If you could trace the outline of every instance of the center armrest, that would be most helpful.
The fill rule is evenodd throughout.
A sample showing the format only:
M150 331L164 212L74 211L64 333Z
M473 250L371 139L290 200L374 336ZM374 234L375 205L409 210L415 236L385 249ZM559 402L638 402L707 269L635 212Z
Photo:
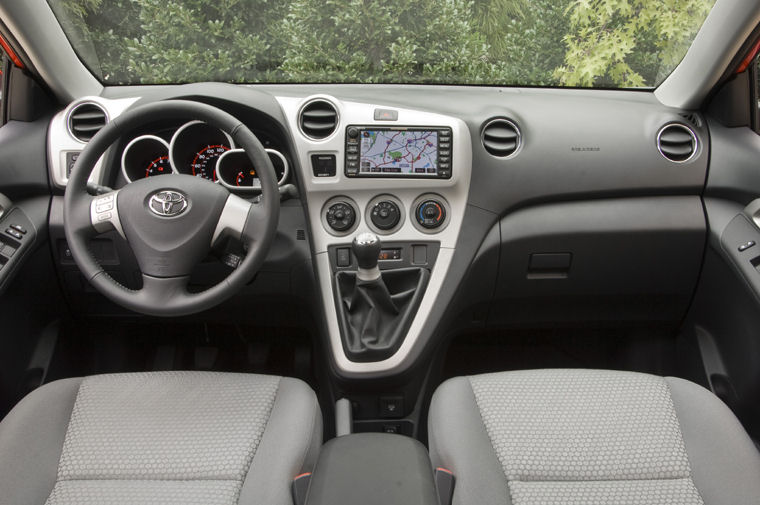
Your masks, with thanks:
M361 503L365 505L439 505L429 456L424 446L416 440L405 436L377 433L364 433L343 436L328 441L322 449L310 483L306 501L306 505L331 505L347 503Z

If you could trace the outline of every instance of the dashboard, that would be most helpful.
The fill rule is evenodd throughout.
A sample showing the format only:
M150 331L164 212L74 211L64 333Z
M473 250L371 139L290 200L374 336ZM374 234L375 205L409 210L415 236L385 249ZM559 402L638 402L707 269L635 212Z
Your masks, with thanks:
M225 109L251 128L267 150L281 185L294 188L284 192L276 254L291 258L291 264L274 257L276 284L299 296L312 281L335 369L345 378L396 374L410 367L436 332L457 312L452 301L465 305L504 302L486 317L507 322L604 318L608 300L617 298L634 319L640 313L676 321L687 304L705 222L698 196L705 179L710 144L703 118L661 106L651 94L576 90L510 90L441 88L430 94L425 88L370 86L239 86L211 83L181 86L112 89L104 96L79 99L53 118L47 134L52 184L64 189L71 160L86 144L73 138L82 104L96 104L109 119L132 107L162 99L197 99ZM349 249L353 238L366 231L378 235L382 242L380 269L426 268L431 275L418 309L397 352L381 361L352 362L342 348L334 279L340 272L356 268ZM115 144L93 169L91 181L116 188L141 178L179 172L204 178L246 198L257 196L257 170L226 134L195 120L179 124L146 125ZM540 302L580 293L588 300L589 313ZM695 240L687 262L670 242L675 233ZM642 294L672 292L670 303L652 307ZM640 275L653 265L663 265L654 276ZM307 246L307 258L291 256ZM305 267L307 277L293 277Z

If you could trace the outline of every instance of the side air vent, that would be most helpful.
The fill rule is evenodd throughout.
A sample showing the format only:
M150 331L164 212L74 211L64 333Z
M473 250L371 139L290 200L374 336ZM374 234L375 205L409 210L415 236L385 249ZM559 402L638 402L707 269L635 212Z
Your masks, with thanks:
M519 129L516 124L507 119L498 118L487 122L483 128L481 136L483 144L487 152L494 156L501 157L506 157L515 153L521 144L521 134Z
M661 154L670 161L678 163L682 163L691 159L696 154L698 142L697 138L693 131L685 125L678 123L674 123L665 126L659 132L657 136L657 146Z
M68 124L69 132L73 137L81 142L87 142L92 139L97 132L104 127L108 120L105 110L100 106L93 103L83 103L74 107L69 114Z
M320 140L328 137L335 131L338 121L338 114L333 104L325 100L319 99L308 102L302 109L299 118L299 126L303 134L308 137L313 139Z

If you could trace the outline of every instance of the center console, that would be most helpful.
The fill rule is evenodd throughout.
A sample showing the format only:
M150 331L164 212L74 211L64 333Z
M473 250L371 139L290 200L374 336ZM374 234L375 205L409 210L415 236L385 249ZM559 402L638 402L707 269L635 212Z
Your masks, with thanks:
M305 97L277 97L293 132L299 168L299 181L303 184L316 269L334 369L342 378L395 376L409 368L432 334L435 324L427 319L432 308L441 302L439 296L453 256L462 225L469 190L472 154L469 128L460 119L440 114L369 103L342 101L328 95ZM372 237L373 247L368 263L363 267L365 247L356 243L362 237Z
M313 474L304 476L309 482L294 486L294 501L296 505L327 505L360 503L368 505L438 505L450 502L451 483L447 486L440 485L440 479L433 473L427 451L421 443L409 437L381 434L354 434L331 439L322 448ZM444 496L444 500L439 501L439 494Z

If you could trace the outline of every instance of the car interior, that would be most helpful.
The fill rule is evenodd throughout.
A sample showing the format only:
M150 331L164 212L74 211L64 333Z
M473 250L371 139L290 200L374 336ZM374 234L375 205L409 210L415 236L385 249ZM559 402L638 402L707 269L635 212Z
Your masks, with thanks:
M0 319L0 504L170 504L661 505L757 505L760 494L760 0L605 0L345 2L229 0L0 0ZM550 82L461 77L458 62L407 62L403 46L422 51L437 32L472 72L494 72L498 64L470 56L484 41L446 32L442 18L464 19L487 3L527 23L529 9L550 9L587 39L563 35L567 47L527 48L561 53ZM668 8L693 21L693 33L682 34L677 23L654 38L684 37L652 78L636 83L637 48L604 52L609 59L631 57L592 81L570 81L574 56L604 49L602 38L630 20L651 38ZM428 20L423 43L401 35L382 47L399 68L359 58L328 62L329 43L352 55L359 28L386 30L412 15L405 5ZM229 29L233 60L199 46L206 39L179 28L190 13L210 40ZM245 15L272 26L245 37ZM298 44L282 47L264 37L293 32ZM373 75L345 71L361 63L386 70ZM278 50L287 56L277 72L264 69ZM133 23L140 34L105 48ZM376 13L389 4L399 15L392 22ZM212 4L229 19L201 18ZM585 47L597 11L602 26ZM326 10L323 30L308 28ZM224 74L254 67L261 74ZM262 45L257 61L244 61Z

